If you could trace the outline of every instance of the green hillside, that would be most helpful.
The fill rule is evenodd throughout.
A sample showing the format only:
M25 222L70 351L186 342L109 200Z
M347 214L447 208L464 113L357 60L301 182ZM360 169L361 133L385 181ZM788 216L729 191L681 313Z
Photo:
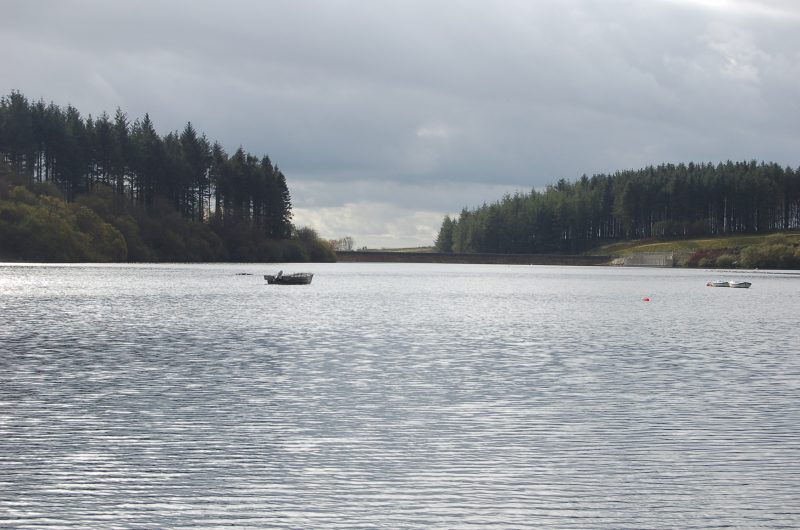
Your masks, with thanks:
M679 264L692 267L714 267L729 268L733 267L775 269L800 269L800 231L792 231L768 234L748 235L739 235L709 238L685 239L669 241L647 240L624 241L597 247L585 253L589 255L608 255L619 259L639 253L669 252L677 255Z

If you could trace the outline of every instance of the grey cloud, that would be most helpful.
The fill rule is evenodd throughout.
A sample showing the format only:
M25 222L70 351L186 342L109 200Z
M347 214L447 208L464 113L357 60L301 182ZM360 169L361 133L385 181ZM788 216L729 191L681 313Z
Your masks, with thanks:
M6 5L0 24L0 60L4 66L5 92L18 88L31 97L71 103L86 113L112 112L118 105L135 118L149 112L162 131L175 130L190 121L232 151L240 145L256 154L267 153L281 166L300 199L326 182L325 207L336 197L346 205L348 193L330 193L337 185L346 191L356 182L391 183L395 198L382 196L378 185L350 193L366 203L394 204L401 211L456 212L472 198L446 189L529 188L566 178L663 162L757 159L797 165L800 74L800 8L794 1L710 0L550 0L533 2L311 1L210 1L64 2L34 0ZM414 194L422 185L441 189L425 197Z

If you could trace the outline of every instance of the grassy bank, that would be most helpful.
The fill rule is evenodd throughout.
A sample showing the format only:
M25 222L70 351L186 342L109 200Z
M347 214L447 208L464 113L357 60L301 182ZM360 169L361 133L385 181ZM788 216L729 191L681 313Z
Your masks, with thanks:
M674 253L680 266L698 267L788 269L800 269L800 231L759 235L741 235L712 238L685 239L668 241L646 240L625 241L598 247L586 253L592 255L609 255L619 259L642 253Z

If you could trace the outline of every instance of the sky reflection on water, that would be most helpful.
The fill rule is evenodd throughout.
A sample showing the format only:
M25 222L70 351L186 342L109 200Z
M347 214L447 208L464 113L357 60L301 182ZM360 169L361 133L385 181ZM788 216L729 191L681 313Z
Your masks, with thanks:
M682 270L443 265L311 264L312 286L267 286L260 275L275 272L267 265L0 266L0 527L215 528L464 528L643 528L790 527L800 525L800 374L798 317L800 279L791 276L736 274L753 282L750 290L705 288L708 272Z

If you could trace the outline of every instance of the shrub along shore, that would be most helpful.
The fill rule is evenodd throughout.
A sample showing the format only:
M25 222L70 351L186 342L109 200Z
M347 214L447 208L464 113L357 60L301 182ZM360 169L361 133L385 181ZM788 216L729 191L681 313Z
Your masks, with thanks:
M610 255L616 258L622 258L641 253L671 253L675 255L675 266L707 268L723 268L800 269L800 231L791 231L768 234L727 236L708 238L674 240L670 241L648 240L627 241L606 245L594 249L588 253Z
M0 163L0 260L15 262L173 262L274 262L335 261L335 255L329 244L318 238L316 232L308 228L293 229L289 238L272 239L244 220L236 223L222 223L215 219L203 222L189 219L181 215L167 201L158 201L149 208L134 204L101 185L72 202L65 201L56 187L48 184L18 185Z

